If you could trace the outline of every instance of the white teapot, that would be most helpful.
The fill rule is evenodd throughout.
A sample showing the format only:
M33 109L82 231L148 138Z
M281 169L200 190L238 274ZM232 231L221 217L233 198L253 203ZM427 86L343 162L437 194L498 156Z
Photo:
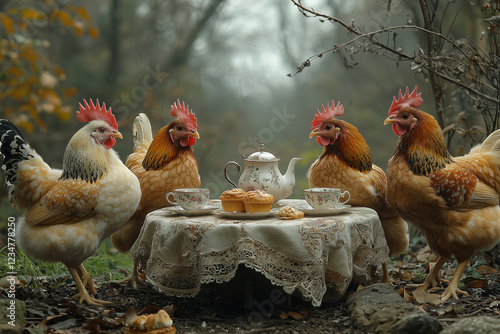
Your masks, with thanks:
M244 169L240 177L237 185L228 178L227 171L227 167L231 165L235 166L238 173L241 167L234 161L229 161L224 168L224 177L233 187L237 187L247 191L259 189L263 189L268 193L273 195L276 202L291 195L295 188L295 173L294 169L296 164L302 158L293 158L289 163L286 173L283 175L280 173L278 163L280 159L268 152L263 151L264 144L260 144L261 148L259 152L252 153L247 158L243 157L245 165Z

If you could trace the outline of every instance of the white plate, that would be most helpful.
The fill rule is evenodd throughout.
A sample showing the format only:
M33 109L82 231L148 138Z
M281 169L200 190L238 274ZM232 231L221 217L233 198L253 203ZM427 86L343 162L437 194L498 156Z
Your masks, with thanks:
M270 210L272 211L266 212L258 212L254 213L240 212L230 212L222 210L216 210L215 213L225 218L238 219L250 219L263 218L271 216L277 215L277 210L275 209Z
M171 207L164 208L168 211L173 212L180 215L189 216L194 216L205 215L210 213L214 210L218 208L219 207L208 207L200 209L198 209L186 210L179 206L175 206Z
M351 208L351 205L342 205L332 209L326 209L316 210L311 207L308 204L304 205L296 206L296 209L303 211L305 215L316 216L321 216L334 215L345 211Z

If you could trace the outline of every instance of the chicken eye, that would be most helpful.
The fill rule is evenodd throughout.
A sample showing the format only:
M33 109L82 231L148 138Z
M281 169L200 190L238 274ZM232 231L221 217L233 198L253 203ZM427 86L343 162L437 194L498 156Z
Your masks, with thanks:
M410 115L406 113L402 115L402 117L405 121L406 120L410 117Z
M99 132L104 133L105 132L105 128L103 127L99 127L98 130Z
M325 128L325 129L329 131L330 130L334 127L333 126L329 124L330 125L326 125Z
M180 125L179 125L175 128L179 131L182 131L183 129L184 128Z

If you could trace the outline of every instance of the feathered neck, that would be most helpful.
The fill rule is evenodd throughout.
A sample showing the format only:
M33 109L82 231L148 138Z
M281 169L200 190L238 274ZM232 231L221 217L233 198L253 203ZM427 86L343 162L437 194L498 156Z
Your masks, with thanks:
M111 149L107 150L101 145L96 144L94 140L84 128L82 128L72 137L66 148L63 163L63 171L61 179L80 179L92 183L103 177L107 172L110 162L117 154Z
M169 132L170 128L174 125L171 124L164 127L157 133L149 147L141 166L146 170L156 170L161 169L180 154L184 153L193 154L193 149L189 146L182 146L177 142L172 142Z
M335 154L344 161L352 168L356 169L362 172L371 171L373 162L371 150L363 137L359 132L356 127L346 122L340 120L336 120L336 124L341 130L338 137L333 144L325 146L323 156L331 154Z
M438 124L432 116L415 108L407 108L418 120L415 126L405 134L399 137L399 143L394 155L403 158L409 165L411 170L418 175L426 175L434 172L444 167L448 163L453 161L451 156L448 151L444 137Z

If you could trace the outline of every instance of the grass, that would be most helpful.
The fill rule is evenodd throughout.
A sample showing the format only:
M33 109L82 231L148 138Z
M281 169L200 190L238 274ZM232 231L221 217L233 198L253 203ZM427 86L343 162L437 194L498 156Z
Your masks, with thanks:
M129 276L133 268L133 260L130 254L117 253L112 251L110 242L107 238L100 246L97 252L83 263L85 267L94 278L104 276L108 281L125 279ZM16 249L16 271L18 276L24 276L33 278L33 281L38 281L70 275L65 265L59 262L45 262L27 256L21 249ZM11 271L8 265L8 259L7 250L5 246L0 253L0 273L5 273Z

